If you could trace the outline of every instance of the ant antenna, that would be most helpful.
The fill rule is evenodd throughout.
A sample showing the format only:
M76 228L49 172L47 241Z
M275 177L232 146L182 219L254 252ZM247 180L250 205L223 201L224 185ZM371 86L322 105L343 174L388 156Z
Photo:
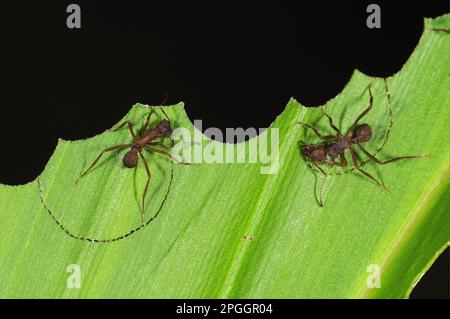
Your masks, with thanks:
M167 102L168 98L168 94L165 90L164 93L164 98L162 102L160 104L159 108L169 122L170 122L170 120L166 113L163 109L162 106Z
M166 113L163 109L162 106L159 106L159 108L169 122L170 122L170 120Z
M319 194L319 206L322 207L323 207L323 202L324 204L323 197L323 193L324 189L328 176L329 175L325 175L324 179L321 186Z
M168 99L168 95L167 91L164 91L164 98L160 104L161 106L165 104L166 103Z

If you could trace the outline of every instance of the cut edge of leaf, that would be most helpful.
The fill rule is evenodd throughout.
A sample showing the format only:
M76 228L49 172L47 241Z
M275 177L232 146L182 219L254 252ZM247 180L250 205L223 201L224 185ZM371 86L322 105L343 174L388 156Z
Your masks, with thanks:
M416 286L421 280L425 274L444 251L449 247L450 247L450 241L449 241L443 245L430 260L429 263L424 266L424 267L417 275L414 279L408 290L407 290L405 294L404 299L409 299L410 295Z
M385 78L368 75L356 68L352 73L348 81L344 85L340 92L321 105L311 106L313 107L307 107L298 100L293 97L291 97L283 110L272 122L269 128L272 128L276 121L284 116L284 114L288 112L291 105L295 104L302 109L307 110L310 108L317 108L323 106L325 107L331 103L332 103L341 96L346 94L346 91L355 79L359 76L367 77L368 79L379 80L385 79L387 80L392 78L403 71L406 66L411 62L411 59L417 48L423 40L424 36L427 31L427 26L438 20L450 17L450 13L433 18L423 18L423 28L422 33L414 49L406 62L405 62L400 70L392 75ZM17 187L26 186L30 184L36 183L37 179L42 176L55 151L60 145L60 144L65 142L74 143L80 143L98 137L107 132L105 131L83 139L73 140L59 138L52 154L49 158L44 168L38 176L33 180L23 184L13 185L0 183L0 187ZM180 101L180 102L172 105L168 105L163 107L179 108L182 116L188 121L193 128L197 130L186 111L184 102ZM130 115L136 108L144 106L149 107L159 107L158 105L152 106L141 103L135 103L131 108L115 125ZM203 132L199 132L204 139L213 141L203 134ZM242 143L248 143L252 138L257 138L261 135L259 134L250 139Z

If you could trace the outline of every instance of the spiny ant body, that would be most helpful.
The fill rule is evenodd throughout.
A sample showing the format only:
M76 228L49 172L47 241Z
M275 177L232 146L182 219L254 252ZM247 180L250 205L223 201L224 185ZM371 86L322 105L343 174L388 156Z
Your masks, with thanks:
M381 165L405 159L429 157L424 155L402 156L393 158L386 160L379 160L362 146L362 143L369 142L372 137L372 128L367 124L359 124L359 121L372 109L373 101L373 97L369 85L369 94L370 96L369 105L356 119L345 135L334 125L331 117L322 109L323 113L327 118L330 126L336 133L336 135L323 135L315 128L303 122L298 123L314 132L323 142L315 144L301 144L301 151L307 160L315 166L325 175L328 175L319 165L347 167L348 162L345 156L345 151L349 150L355 169L379 185L384 191L388 191L384 184L376 179L369 173L362 169L355 152L354 145L358 146L368 158L377 164ZM320 200L319 205L322 206L322 200Z
M172 129L170 125L170 122L166 120L161 120L155 127L151 129L136 140L131 146L131 150L125 154L123 158L123 165L129 168L133 168L137 166L138 162L138 155L141 150L147 145L152 145L152 140L153 142L156 138L160 138L169 137L172 133Z
M315 164L325 164L329 166L347 166L347 162L344 156L344 151L351 148L353 144L357 144L370 141L372 134L371 127L367 124L364 124L357 126L355 132L351 132L346 136L340 135L334 136L330 135L323 138L330 141L316 144L302 144L301 149L304 155ZM304 126L313 129L313 128L303 122L299 122ZM337 157L341 159L341 163L336 162ZM320 166L316 166L324 173L325 173Z
M156 146L169 150L170 148L162 143L163 139L172 135L172 128L169 119L161 107L161 110L167 118L158 122L154 127L149 127L150 120L153 113L153 108L149 113L139 135L135 134L132 123L128 121L124 122L112 131L116 131L127 125L130 132L133 138L133 143L127 144L123 144L110 147L103 150L92 163L78 178L75 183L77 184L81 178L85 176L95 165L100 159L104 153L116 150L119 150L130 147L130 151L125 154L122 161L124 166L128 168L135 168L138 164L139 156L142 160L147 174L147 179L142 197L141 212L141 221L144 226L145 222L145 217L144 213L145 207L145 199L151 178L151 173L147 163L147 161L143 155L142 150L146 150L158 153L162 155L170 158L175 161L179 162L166 151L156 148Z

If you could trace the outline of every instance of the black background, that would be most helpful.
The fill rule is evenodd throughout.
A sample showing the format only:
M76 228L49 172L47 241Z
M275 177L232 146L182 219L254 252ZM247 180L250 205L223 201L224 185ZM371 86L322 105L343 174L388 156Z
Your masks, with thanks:
M135 317L146 313L166 318L218 318L224 319L231 318L289 318L296 314L313 313L321 317L328 315L352 318L368 311L375 317L385 317L386 313L395 310L400 312L406 317L429 315L430 308L436 312L445 314L448 308L447 303L443 300L388 300L384 299L370 300L347 300L277 299L191 299L187 300L179 299L163 299L87 300L78 299L60 300L0 300L0 306L2 310L9 309L19 315L33 313L34 315L41 314L51 318L55 314L59 314L70 309L71 314L75 317L82 317L89 313L97 312L101 309L102 314L111 314L113 318L118 317ZM231 305L258 304L272 305L272 313L257 314L235 313L231 311L225 314L211 310L207 317L201 315L177 314L177 309L184 303L191 306L198 305L208 306L221 310L223 304Z
M40 174L52 153L59 137L72 140L85 138L100 133L114 124L137 102L153 105L159 105L167 91L169 105L184 100L190 119L203 119L203 127L267 127L283 109L291 95L307 106L319 106L340 92L355 68L371 76L387 77L400 70L419 40L423 27L423 17L435 17L448 12L448 1L306 1L290 4L279 2L247 4L224 1L193 2L153 1L142 2L130 1L118 3L107 1L47 1L2 3L0 22L0 83L2 154L1 158L0 183L22 184L33 180ZM449 298L449 254L448 248L414 290L412 298ZM82 27L79 31L66 28L66 7L71 2L81 5ZM367 29L365 22L367 17L366 8L370 2L381 5L382 29Z

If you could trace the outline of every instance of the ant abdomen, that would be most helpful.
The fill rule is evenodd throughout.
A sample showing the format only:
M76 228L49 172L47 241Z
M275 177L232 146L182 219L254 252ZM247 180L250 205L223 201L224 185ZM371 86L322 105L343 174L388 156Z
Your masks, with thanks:
M137 151L136 151L133 149L125 154L122 161L125 167L129 168L133 168L137 166L138 160L138 156Z

